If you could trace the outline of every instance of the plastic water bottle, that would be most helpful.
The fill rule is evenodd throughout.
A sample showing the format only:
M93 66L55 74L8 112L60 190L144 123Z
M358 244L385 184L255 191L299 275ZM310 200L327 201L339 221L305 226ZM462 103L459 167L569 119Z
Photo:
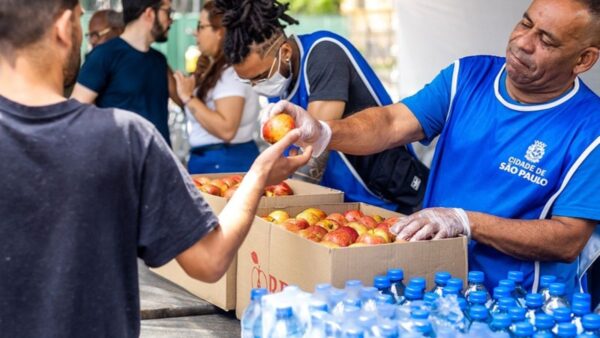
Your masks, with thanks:
M476 305L472 307L471 306L469 314L472 319L468 330L469 336L476 337L486 337L490 335L491 331L488 326L488 312L486 307L480 305Z
M382 294L387 294L391 296L393 296L393 294L391 290L391 282L387 276L385 275L379 275L374 277L374 279L373 286L378 289L379 293Z
M532 338L555 338L554 334L546 332L535 332Z
M440 271L435 273L434 278L435 286L429 291L439 295L437 296L442 296L442 291L445 286L446 286L447 282L451 277L451 273L444 271Z
M590 313L591 312L590 305L584 301L577 301L572 304L572 312L573 314L572 323L576 326L578 334L583 332L582 320L584 316Z
M360 293L361 289L363 286L361 281L359 280L348 280L347 282L346 280L344 291L346 291L347 297L360 298Z
M534 329L532 325L528 322L527 321L524 321L520 322L515 325L515 329L513 335L513 337L520 338L526 338L531 337L534 333Z
M474 291L469 294L469 296L468 301L470 306L477 305L481 305L485 306L487 301L487 294L483 291Z
M600 338L600 315L596 314L588 314L583 317L582 321L582 325L584 330L582 335L586 337L591 337Z
M553 327L552 331L555 335L557 333L559 324L564 323L571 323L571 312L570 308L564 307L559 307L561 308L556 308L554 311L553 316L555 323L554 327Z
M527 310L526 317L532 325L535 325L535 320L538 314L543 313L542 309L543 302L543 296L540 294L536 294L530 293L525 296L525 305Z
M542 308L545 313L552 315L554 310L561 307L569 307L570 305L568 301L565 296L565 283L552 283L549 287L550 298L546 301Z
M288 306L278 307L276 310L276 319L274 324L269 333L269 338L299 338L303 336L302 326L300 322L293 312L292 307Z
M434 333L432 325L428 319L429 315L429 312L425 310L416 310L411 313L412 321L412 325L410 331L417 332L423 337L435 337L435 333Z
M499 313L509 313L509 309L513 307L517 307L516 302L513 298L507 297L509 298L500 298L500 299L497 304L497 309L496 307L495 311L491 310L492 315L495 315Z
M574 324L570 323L560 323L557 328L556 337L565 338L576 338L577 334L577 330Z
M370 337L374 337L378 335L379 334L378 329L376 326L377 318L375 314L371 313L367 313L358 316L358 324L362 329L365 334L365 336Z
M458 291L457 295L461 298L465 298L463 291L463 283L462 279L456 278L450 278L447 282L446 286L456 288Z
M510 297L512 297L515 301L517 304L517 306L520 306L517 300L516 294L515 291L516 290L515 283L513 280L506 279L500 280L498 284L499 287L504 287L510 290Z
M376 302L378 306L381 304L395 304L395 300L393 296L394 295L386 294L378 294L375 299Z
M426 279L423 277L414 277L409 280L409 284L406 286L414 286L418 287L421 291L421 293L424 293L426 289Z
M329 306L329 292L334 288L328 283L320 283L322 284L317 284L314 291L312 295L313 299L316 299L324 302L328 304L328 308Z
M408 284L410 285L405 288L404 298L397 308L396 311L396 320L405 320L411 317L411 306L418 303L422 298L422 291L418 285L412 285Z
M261 298L268 293L267 289L263 288L255 288L251 290L251 298L249 304L245 310L242 315L241 322L241 334L242 338L247 338L262 337L262 319Z
M499 314L494 316L492 320L489 325L493 333L493 337L498 338L506 338L510 337L511 332L509 328L511 324L511 320L508 314Z
M537 292L540 293L544 298L544 303L546 303L550 297L549 290L549 286L557 280L556 276L550 275L542 275L540 278L540 290Z
M514 281L515 287L514 293L516 297L517 301L519 305L520 306L524 308L526 307L525 302L525 298L527 294L526 290L524 289L522 285L524 280L524 275L522 271L510 271L509 270L507 279L512 280Z
M385 321L378 326L379 333L379 337L384 338L397 338L399 337L399 333L398 326L393 322L389 321Z
M399 303L404 295L405 286L403 282L404 277L404 273L402 269L389 269L386 273L392 284L391 286L391 290L394 296L397 304Z
M349 326L343 330L343 337L346 338L365 338L365 334L363 329L357 326Z
M309 329L304 336L306 338L325 338L327 337L325 329L325 320L328 315L326 312L320 311L316 311L311 313L311 321Z
M330 310L329 312L333 315L338 318L342 317L344 309L345 303L344 305L344 300L346 297L346 291L337 289L332 289L329 293L329 298Z
M441 297L437 294L432 292L428 292L424 294L423 301L427 309L431 312L436 311L437 307L436 301Z
M535 320L535 324L536 332L539 333L547 333L551 335L553 335L552 329L554 326L554 321L553 317L544 313L541 313L536 316Z
M510 317L511 321L511 324L510 329L513 334L517 324L521 322L525 321L530 322L526 320L525 313L526 315L526 310L520 307L516 306L515 306L508 309L508 313Z
M395 318L397 305L395 304L391 304L386 303L382 304L378 304L377 307L377 314L379 318L384 319L388 319L390 320Z
M502 287L498 286L493 289L493 301L487 304L489 304L488 308L489 308L492 315L498 312L498 308L500 299L505 298L511 298L510 294L510 290L505 287Z
M486 292L488 300L491 298L488 291L484 285L485 275L482 271L470 271L468 274L468 285L464 293L464 297L468 298L469 294L474 291L482 291Z
M571 303L580 302L587 303L591 309L591 295L588 293L579 293L579 292L573 294Z

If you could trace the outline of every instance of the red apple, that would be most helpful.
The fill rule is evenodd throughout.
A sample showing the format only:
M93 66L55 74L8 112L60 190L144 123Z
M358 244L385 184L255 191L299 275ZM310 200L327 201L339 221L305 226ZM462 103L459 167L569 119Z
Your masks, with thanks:
M209 183L210 183L211 179L205 176L196 176L198 177L193 177L193 181L198 185L203 185Z
M330 231L334 230L338 228L340 224L335 221L336 220L328 219L324 219L319 221L316 224L314 224L323 228L328 231Z
M373 229L377 226L377 222L370 216L366 216L366 215L359 218L358 221L359 222L363 224L369 229Z
M369 230L364 224L357 222L348 222L345 226L349 227L353 229L357 232L359 236L367 232L367 230Z
M315 242L320 242L325 235L327 234L327 230L319 226L314 225L316 226L310 226L306 228L299 231L297 232L300 236L308 239Z
M388 218L383 221L385 223L390 227L396 223L399 219L401 217L397 217L396 216Z
M229 187L232 187L239 183L240 182L238 182L230 176L220 179Z
M274 196L280 196L293 195L293 191L286 182L282 182L274 186L272 191Z
M302 212L295 216L296 219L302 219L307 221L310 225L314 225L319 221L320 221L319 217L312 213L308 212Z
M384 221L384 218L382 216L375 214L370 216L378 223L380 223Z
M286 211L282 210L274 210L267 216L269 216L274 220L273 222L277 224L280 224L290 218L288 213Z
M338 229L330 232L325 235L322 239L322 241L331 242L336 244L342 247L346 247L354 242L351 240L351 235L347 232L338 228Z
M323 210L316 208L312 207L304 210L301 212L303 213L307 212L315 214L321 220L325 219L327 215Z
M200 190L206 193L217 196L222 196L222 190L218 187L212 184L208 183L201 186L199 189Z
M267 142L272 144L278 141L283 138L283 136L293 129L295 128L295 122L292 116L288 114L282 113L272 117L263 125L262 132L263 139Z
M295 233L303 229L305 229L309 227L309 223L304 220L300 219L288 219L281 224L281 225L287 230Z
M330 219L336 221L339 225L343 225L348 222L347 221L345 217L340 213L330 213L326 218L326 219Z
M357 231L350 227L346 226L340 226L339 228L334 231L340 231L348 233L349 237L350 235L351 243L357 242L356 241L357 239L359 235L358 235Z
M357 243L363 243L369 245L375 245L389 243L384 238L374 234L372 230L362 235L357 239Z
M359 210L349 210L344 213L344 217L345 217L347 221L351 222L354 221L358 221L364 214Z
M261 218L268 222L272 223L273 222L274 222L273 218L267 215L268 216L262 216Z
M213 179L210 184L211 184L220 188L221 190L221 195L220 193L221 197L229 187L222 179Z
M395 241L396 237L394 234L389 231L389 225L385 223L381 223L377 225L377 227L373 230L378 234L381 232L385 233L390 242L391 242Z

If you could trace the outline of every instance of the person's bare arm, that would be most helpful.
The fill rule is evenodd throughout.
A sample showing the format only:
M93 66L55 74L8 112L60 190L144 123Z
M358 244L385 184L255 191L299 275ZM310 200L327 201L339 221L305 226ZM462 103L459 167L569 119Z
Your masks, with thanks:
M199 99L195 98L190 101L187 106L194 118L211 134L221 139L226 143L231 141L237 133L242 117L245 102L245 98L240 96L232 96L215 100L215 110L210 109Z
M419 122L411 111L403 103L398 103L392 105L369 108L362 111L342 120L327 121L332 131L332 136L329 145L329 149L338 150L347 154L360 155L366 155L380 152L386 149L409 143L423 139L425 135Z
M594 230L597 221L567 217L554 216L551 220L523 220L507 219L477 212L467 212L471 226L472 237L479 242L490 246L508 255L525 260L553 260L567 262L575 260L586 244Z
M329 101L321 100L316 101L311 101L308 105L307 109L308 113L316 119L319 120L325 121L341 119L342 118L346 103L343 101L335 101L333 100Z
M169 66L167 69L167 74L168 86L169 96L177 105L183 109L184 105L182 101L177 92L176 84L173 72Z
M98 93L78 83L75 86L71 95L71 98L75 99L82 103L84 103L93 104L95 101L98 95Z
M220 279L227 270L237 251L247 234L255 215L257 206L265 186L277 183L288 177L293 172L309 160L312 148L308 147L302 155L287 157L282 156L283 151L297 140L300 134L297 130L289 133L280 141L263 151L255 161L231 199L219 215L219 226L188 249L177 256L177 260L187 274L194 278L207 282L214 282Z

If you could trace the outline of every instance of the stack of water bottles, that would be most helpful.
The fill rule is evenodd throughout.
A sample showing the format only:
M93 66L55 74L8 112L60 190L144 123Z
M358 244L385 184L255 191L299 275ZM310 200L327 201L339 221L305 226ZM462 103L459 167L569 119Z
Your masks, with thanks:
M591 299L588 293L575 293L570 303L565 296L565 285L557 282L555 276L542 276L540 293L526 293L522 286L523 274L518 271L513 271L493 289L492 296L485 287L483 271L471 271L468 275L468 285L464 289L462 279L454 278L447 272L436 272L434 286L427 289L425 277L413 277L405 285L403 269L390 269L387 274L374 277L373 286L365 286L358 280L348 280L344 289L337 289L328 284L318 284L312 294L304 292L295 286L288 286L280 293L268 295L266 289L252 289L251 301L242 318L242 337L265 338L306 338L435 337L545 337L600 338L600 315L591 313Z

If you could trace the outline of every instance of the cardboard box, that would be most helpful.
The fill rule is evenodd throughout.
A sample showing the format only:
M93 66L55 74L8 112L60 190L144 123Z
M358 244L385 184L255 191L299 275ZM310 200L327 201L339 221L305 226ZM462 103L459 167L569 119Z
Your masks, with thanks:
M236 286L237 256L226 273L220 280L213 284L201 282L190 277L185 273L178 263L174 260L159 268L150 270L186 289L189 292L224 310L231 310L236 308ZM277 208L307 204L338 203L343 201L343 193L340 191L296 180L285 180L294 191L295 195L288 196L268 197L262 197L259 206ZM221 197L203 193L203 196L216 214L220 213L226 204L226 199ZM194 175L195 176L206 176L210 178L215 178L233 175L235 173L228 173L226 174L218 174Z
M294 191L294 195L271 197L262 197L259 203L259 208L283 208L293 206L310 204L314 205L334 203L339 203L343 202L343 192L341 191L293 179L289 179L285 181ZM192 175L192 177L197 177L204 176L212 179L236 175L243 175L246 173L222 173L218 174L206 174ZM203 192L204 198L212 205L213 202L221 204L226 200L218 196L208 194Z
M333 249L305 239L256 216L251 231L238 252L237 289L236 314L239 319L248 304L251 289L257 287L265 287L271 292L279 292L287 285L293 284L308 292L313 292L316 284L329 283L338 288L343 288L346 280L359 279L366 285L372 285L374 275L385 274L389 268L403 268L406 280L415 276L425 276L429 287L433 284L434 272L443 270L449 272L455 277L465 279L467 272L467 239L463 237L443 240L385 244L372 246ZM384 217L398 216L399 214L380 208L361 203L341 203L343 204L313 205L329 213L358 209L369 215L378 214ZM283 208L291 215L296 215L308 206ZM265 216L275 208L262 208L257 211L257 216Z

